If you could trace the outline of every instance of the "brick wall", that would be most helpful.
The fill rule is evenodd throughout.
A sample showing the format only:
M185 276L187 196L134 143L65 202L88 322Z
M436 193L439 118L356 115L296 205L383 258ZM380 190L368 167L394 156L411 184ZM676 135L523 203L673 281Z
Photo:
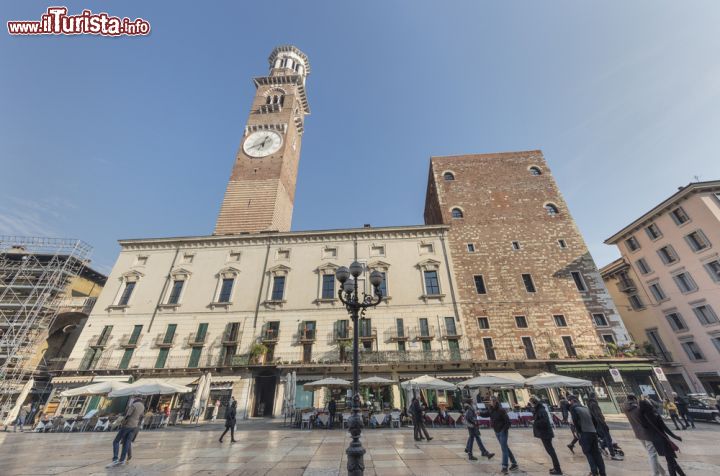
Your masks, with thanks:
M458 290L461 312L469 342L477 359L486 360L483 337L491 337L497 360L525 360L526 356L521 337L531 337L538 359L546 359L553 351L563 358L568 356L561 336L571 336L579 358L605 353L592 321L591 313L604 313L614 326L616 313L595 265L540 151L519 152L432 158L425 207L426 224L450 224L449 243ZM570 271L580 271L589 291L579 292ZM530 273L536 287L536 293L527 293L521 275ZM483 275L487 294L477 294L473 275ZM477 320L480 316L489 318L489 330L480 330ZM568 327L557 327L553 314L563 314ZM515 316L525 316L529 328L517 328ZM560 212L551 217L543 206L553 203ZM463 218L452 218L452 210L455 206L463 212ZM531 166L537 167L542 175L531 175ZM444 180L446 171L454 174L454 180ZM467 243L472 243L476 251L468 252ZM518 241L520 250L513 249L512 241ZM557 242L564 239L565 249Z

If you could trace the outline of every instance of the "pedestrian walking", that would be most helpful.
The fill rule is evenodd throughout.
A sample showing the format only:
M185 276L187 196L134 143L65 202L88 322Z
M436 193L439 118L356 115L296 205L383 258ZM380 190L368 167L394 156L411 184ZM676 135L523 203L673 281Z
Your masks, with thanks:
M225 429L219 439L219 442L222 443L224 437L228 431L230 431L232 443L236 442L234 435L235 428L236 422L236 409L237 403L235 398L232 395L229 407L226 409L225 418Z
M327 430L333 428L337 409L337 404L334 398L333 396L328 404L328 407L329 417Z
M423 439L423 433L428 442L434 439L429 435L426 427L424 421L424 414L422 406L419 401L417 397L413 397L411 405L411 414L413 419L414 437L415 441L419 441Z
M554 433L549 415L545 406L536 396L532 396L529 401L533 408L534 417L533 424L533 436L541 440L546 451L550 457L553 465L549 472L552 475L563 475L556 452L552 444L552 440L554 437Z
M113 460L107 467L117 466L125 464L128 451L131 451L132 440L135 435L135 430L140 426L140 422L145 410L145 408L139 396L131 398L132 403L129 406L124 417L119 430L112 444L113 450ZM117 458L120 451L120 443L123 447L120 455L120 459Z
M513 453L509 447L508 442L509 430L511 426L511 422L507 413L502 407L500 402L494 395L491 399L491 404L490 417L492 426L502 450L501 474L506 474L510 471L514 471L518 469L518 465ZM511 463L509 467L507 463Z
M606 476L606 472L605 465L600 452L599 443L596 427L597 425L591 413L588 408L580 404L576 396L572 395L568 395L567 399L570 404L570 414L579 437L579 442L588 462L592 476Z
M684 422L686 429L691 426L694 430L696 428L695 425L694 420L688 409L689 404L686 397L679 397L677 393L673 392L672 394L674 402L677 408L680 418Z
M464 406L465 411L464 416L466 427L467 427L469 436L466 445L465 451L468 455L470 461L478 460L473 455L473 447L475 441L477 444L482 456L487 457L488 460L492 458L495 454L488 451L483 444L480 435L477 419L477 415L471 403L470 399Z
M570 444L567 445L568 449L574 454L574 449L575 445L579 442L579 437L577 433L576 429L573 423L569 421L569 427L573 436L573 438L570 443Z
M665 476L666 472L659 462L658 453L654 445L650 434L643 424L641 409L642 406L646 414L653 409L652 405L646 401L638 401L634 394L628 394L626 403L623 406L623 411L628 419L635 436L644 446L647 452L652 476ZM643 407L649 407L648 409Z
M676 430L686 430L687 426L679 419L677 405L668 398L665 398L663 406L664 410L668 413L675 426Z
M14 432L17 432L17 428L20 427L20 432L24 432L24 425L29 412L28 407L23 404L20 408L17 416L14 423Z
M214 422L217 420L217 416L218 416L221 403L219 399L216 399L213 406L211 421Z
M563 420L562 418L562 423L567 424L568 424L569 408L569 404L566 398L565 394L561 393L560 394L559 406L562 414Z
M681 437L674 434L667 426L660 415L657 413L652 405L643 405L641 404L639 408L641 423L647 432L653 445L660 456L664 456L666 460L670 476L685 476L685 474L677 462L676 452L679 448L668 438L671 437L678 441L682 441Z
M607 424L603 413L598 403L596 394L593 392L589 395L587 407L591 414L596 424L597 434L603 448L607 448L612 460L619 461L625 460L622 456L616 452L609 428Z

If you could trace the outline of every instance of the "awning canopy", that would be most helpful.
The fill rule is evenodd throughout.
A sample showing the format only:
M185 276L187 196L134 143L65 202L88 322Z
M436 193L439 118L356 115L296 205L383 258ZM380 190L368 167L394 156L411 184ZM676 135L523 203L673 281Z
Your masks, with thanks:
M112 391L119 390L130 385L130 384L121 382L111 381L106 382L98 382L64 391L59 395L62 397L69 397L85 395L106 395Z
M522 388L524 385L524 378L522 381L516 380L510 378L487 374L480 374L480 375L471 379L458 383L457 386L462 388L463 387L475 388L482 387L506 389L509 388Z
M212 375L211 378L211 382L214 383L231 383L238 382L244 379L240 376L224 376Z
M130 375L113 375L109 376L96 376L92 379L93 383L98 382L128 382L132 379Z
M570 373L577 372L606 372L609 370L609 366L606 364L584 364L582 365L556 365L555 368L558 372L566 372Z
M108 395L110 398L137 395L149 395L166 394L183 393L192 392L191 388L174 384L161 379L141 379L134 383L128 385L121 389L112 391Z
M412 389L410 388L419 389L442 390L456 390L457 388L454 384L428 375L424 375L401 383L401 386L406 389Z
M88 383L93 380L93 376L57 376L52 379L51 384L55 385L56 384L84 383Z
M546 388L569 387L573 388L578 387L592 387L592 382L582 379L545 372L543 372L533 377L529 378L525 382L528 387L541 388Z
M182 386L193 385L197 384L199 377L197 376L191 376L187 377L178 377L156 378L148 377L139 379L134 383L160 380L164 382L176 385Z
M388 386L397 383L396 381L389 379L377 376L373 376L359 380L359 385L372 386Z
M348 388L352 385L349 381L339 378L329 377L316 381L303 384L303 387L308 388L316 388L320 387L335 388Z

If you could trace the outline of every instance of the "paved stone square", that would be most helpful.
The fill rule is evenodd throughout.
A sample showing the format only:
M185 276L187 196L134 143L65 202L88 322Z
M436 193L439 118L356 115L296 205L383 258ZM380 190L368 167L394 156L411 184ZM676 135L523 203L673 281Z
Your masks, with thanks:
M64 434L0 433L0 475L51 474L78 474L146 475L157 474L194 475L342 475L346 464L344 451L350 440L349 435L343 430L298 430L282 426L282 421L252 420L239 422L238 443L230 444L228 434L224 444L217 442L222 424L208 424L197 427L182 427L141 432L134 446L134 457L129 465L110 469L104 467L111 459L111 443L115 433L78 433ZM498 455L491 461L469 462L463 451L467 433L465 429L430 429L433 440L429 443L415 443L411 428L364 430L363 446L367 449L365 475L430 475L499 474L500 464L499 446L491 430L482 430L483 442ZM720 425L700 423L697 429L680 432L683 439L679 462L688 475L720 475L720 460L717 449L720 438ZM634 475L649 474L645 452L634 438L628 424L619 420L611 424L612 435L627 453L624 462L606 461L609 475ZM546 475L550 467L549 459L529 428L511 429L510 442L522 470L513 474ZM586 476L589 468L578 446L574 456L565 448L571 437L569 429L559 429L554 441L566 475Z

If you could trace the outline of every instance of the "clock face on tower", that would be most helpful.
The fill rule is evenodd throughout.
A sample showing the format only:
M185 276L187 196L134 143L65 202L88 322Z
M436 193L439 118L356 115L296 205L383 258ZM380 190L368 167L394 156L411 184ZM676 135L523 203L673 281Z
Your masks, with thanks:
M273 131L257 131L250 134L245 141L243 145L243 149L246 154L251 157L258 158L264 157L272 154L278 151L282 144L282 139L281 135Z

